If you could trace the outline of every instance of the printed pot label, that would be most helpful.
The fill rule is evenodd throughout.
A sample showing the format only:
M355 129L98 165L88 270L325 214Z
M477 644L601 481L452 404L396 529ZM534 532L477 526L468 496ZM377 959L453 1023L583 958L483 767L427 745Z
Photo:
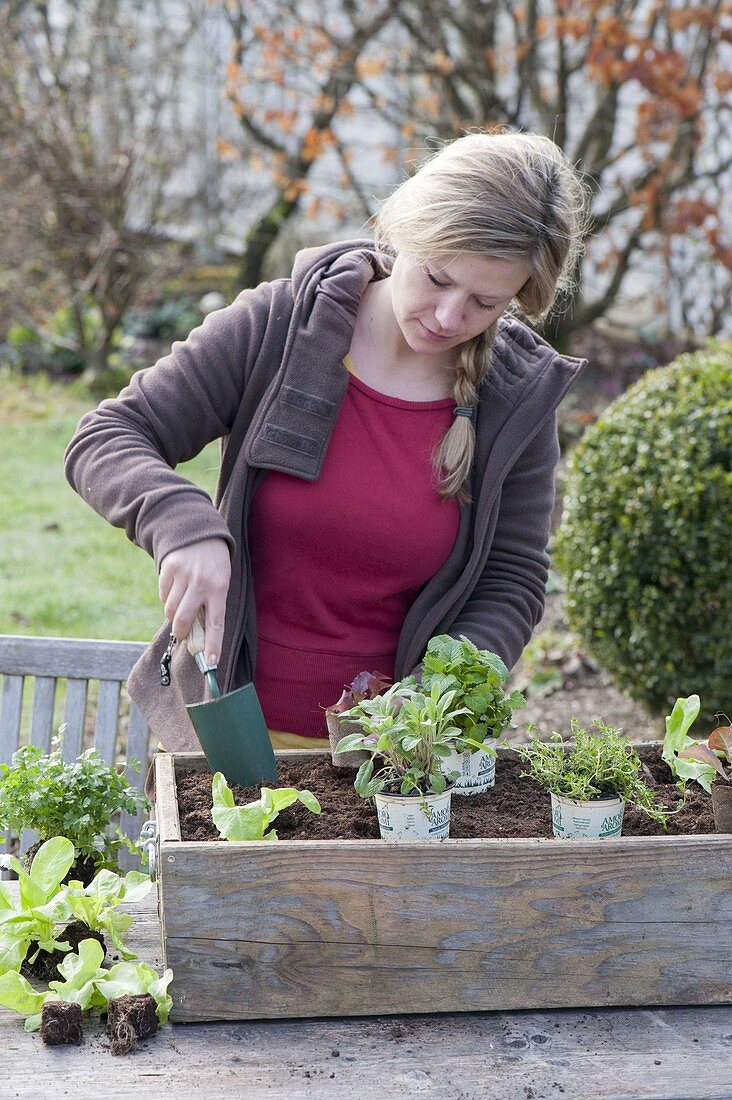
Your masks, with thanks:
M454 783L453 792L460 796L467 796L480 794L494 786L495 780L495 757L481 749L474 752L468 751L460 753L454 751L441 762L441 769L445 775L451 772L459 772L460 776Z
M419 797L376 794L375 799L381 838L399 840L424 839L445 839L449 837L451 790L439 795L426 795L427 811L425 813L423 801Z
M551 794L553 832L555 837L570 839L585 838L605 839L621 835L625 804L623 800L618 798L577 802L559 795Z

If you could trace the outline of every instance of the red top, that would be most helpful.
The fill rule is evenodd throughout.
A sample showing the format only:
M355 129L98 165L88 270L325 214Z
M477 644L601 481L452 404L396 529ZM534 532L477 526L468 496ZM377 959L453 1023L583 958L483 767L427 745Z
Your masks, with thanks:
M455 499L443 500L436 491L431 454L453 421L454 400L408 401L381 394L351 375L320 475L314 483L275 471L268 474L255 494L250 512L249 539L258 628L258 648L255 683L268 728L315 737L327 737L323 709L337 700L344 685L362 671L381 671L392 678L398 639L406 615L419 590L442 566L454 545L459 523L459 507Z

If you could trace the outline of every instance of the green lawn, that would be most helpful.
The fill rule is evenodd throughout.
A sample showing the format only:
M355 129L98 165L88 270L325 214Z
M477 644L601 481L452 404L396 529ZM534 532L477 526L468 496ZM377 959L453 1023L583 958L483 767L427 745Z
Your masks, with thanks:
M80 416L95 403L72 394L69 388L36 380L21 382L7 375L0 375L0 432L2 436L2 476L0 487L0 633L138 640L148 640L163 621L154 564L147 554L128 542L124 533L109 526L74 493L63 478L62 455ZM194 460L178 470L213 494L218 468L218 444L212 444Z

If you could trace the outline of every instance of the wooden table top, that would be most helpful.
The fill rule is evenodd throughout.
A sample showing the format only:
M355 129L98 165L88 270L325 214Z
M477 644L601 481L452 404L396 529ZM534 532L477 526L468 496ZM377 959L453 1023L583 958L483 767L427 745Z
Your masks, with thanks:
M100 1020L84 1021L86 1040L81 1047L46 1047L38 1034L25 1034L21 1017L0 1007L0 1098L26 1100L121 1100L127 1098L233 1100L382 1100L433 1095L441 1100L689 1100L732 1100L732 1006L694 1007L496 1012L457 1014L168 1025L128 1057L112 1057ZM154 892L130 910L136 919L127 939L141 960L161 968L161 939Z

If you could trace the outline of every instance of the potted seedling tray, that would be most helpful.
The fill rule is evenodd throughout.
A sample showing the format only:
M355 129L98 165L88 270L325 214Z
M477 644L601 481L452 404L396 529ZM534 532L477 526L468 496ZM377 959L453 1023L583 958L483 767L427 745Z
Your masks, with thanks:
M174 971L172 1019L177 1022L624 1005L714 1004L732 1001L732 836L719 835L628 837L600 840L498 839L395 842L380 840L328 840L233 843L181 841L175 777L181 770L208 770L203 754L158 754L156 761L156 817L159 839L158 884L165 964ZM319 753L279 752L279 758L313 758Z

